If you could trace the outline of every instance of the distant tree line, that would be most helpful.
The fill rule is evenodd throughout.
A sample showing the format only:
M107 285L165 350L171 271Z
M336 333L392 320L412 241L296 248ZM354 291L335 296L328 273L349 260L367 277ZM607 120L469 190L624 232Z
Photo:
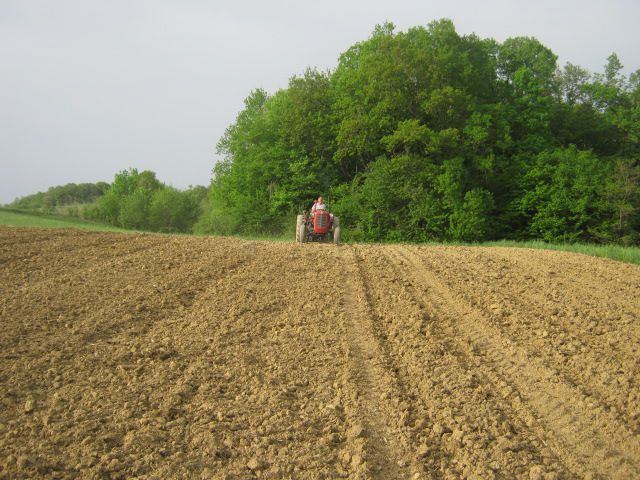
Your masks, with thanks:
M245 99L245 106L219 142L218 151L224 158L215 165L206 210L196 227L199 231L219 233L280 232L292 228L292 214L308 207L312 198L324 193L351 239L370 241L480 240L541 238L550 241L582 241L639 244L640 221L640 72L624 77L621 62L614 53L607 60L603 73L594 74L569 62L560 70L555 53L532 37L515 37L501 43L473 35L459 35L448 19L396 33L391 23L377 26L369 39L355 44L341 55L336 70L326 73L311 69L291 79L287 88L270 95L258 88Z
M138 172L134 167L117 173L112 184L101 182L94 184L69 184L62 186L51 187L46 191L19 198L7 206L11 208L78 217L90 220L98 221L125 228L162 232L183 233L192 233L197 220L201 216L207 195L207 189L203 186L194 186L182 191L166 185L158 180L155 173L151 171Z
M40 192L22 197L18 198L8 205L8 207L19 209L40 211L44 213L51 213L62 207L66 207L89 204L93 203L109 189L110 185L104 182L98 182L96 183L69 183L65 185L51 187L45 192Z

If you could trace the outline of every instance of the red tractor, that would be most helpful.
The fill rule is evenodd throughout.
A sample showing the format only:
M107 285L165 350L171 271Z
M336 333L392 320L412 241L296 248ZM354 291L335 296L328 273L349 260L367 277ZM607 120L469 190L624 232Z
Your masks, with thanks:
M340 243L340 229L339 218L331 215L327 210L317 210L314 212L305 212L301 215L297 215L296 232L296 242L302 243L311 242L332 242L336 244Z

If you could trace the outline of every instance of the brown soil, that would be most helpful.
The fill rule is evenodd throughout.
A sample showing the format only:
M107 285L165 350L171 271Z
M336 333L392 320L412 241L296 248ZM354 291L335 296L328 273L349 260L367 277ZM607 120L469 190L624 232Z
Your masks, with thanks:
M398 246L344 246L254 242L231 239L118 234L0 227L0 478L12 478L394 479L640 479L640 267L567 253L518 249Z

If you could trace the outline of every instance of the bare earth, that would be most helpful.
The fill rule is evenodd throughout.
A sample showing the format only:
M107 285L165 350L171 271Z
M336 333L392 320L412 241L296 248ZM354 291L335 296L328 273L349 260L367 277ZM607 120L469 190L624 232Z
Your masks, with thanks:
M221 239L29 229L0 228L0 478L46 478L361 479L635 479L640 478L640 267L567 253L533 250L446 247L305 245Z

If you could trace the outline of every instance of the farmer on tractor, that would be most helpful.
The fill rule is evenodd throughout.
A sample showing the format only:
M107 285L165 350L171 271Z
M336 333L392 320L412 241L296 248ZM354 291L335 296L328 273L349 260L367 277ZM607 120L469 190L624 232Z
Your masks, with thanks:
M313 205L311 208L311 218L315 220L315 216L316 212L324 212L327 208L327 207L324 203L324 197L323 199L321 195L318 199L313 201ZM333 213L330 213L329 216L330 221L329 225L334 222L333 221Z
M324 210L326 207L324 203L322 195L316 199L314 201L313 205L311 209L312 213L315 213L316 208L317 209Z
M311 210L312 215L314 215L316 211L323 211L326 209L326 205L324 204L324 200L322 196L321 196L316 200L314 200L314 203L311 209ZM331 221L333 221L333 214L330 214Z

